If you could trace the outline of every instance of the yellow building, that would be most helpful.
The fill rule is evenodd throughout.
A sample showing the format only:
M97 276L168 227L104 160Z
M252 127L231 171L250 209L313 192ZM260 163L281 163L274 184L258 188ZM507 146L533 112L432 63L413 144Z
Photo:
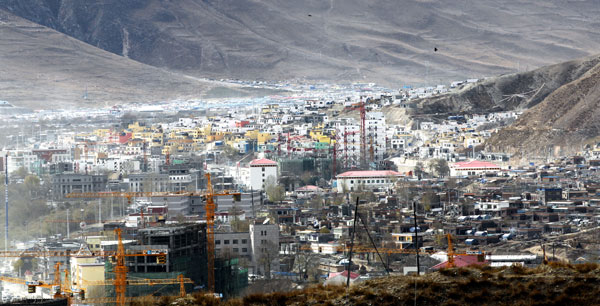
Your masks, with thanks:
M93 286L101 290L99 292L95 292L91 286L89 286L89 282L96 281L104 281L105 269L104 263L98 261L98 257L94 256L79 256L75 257L71 257L70 264L70 284L71 289L82 290L86 291L86 297L101 297L105 295L104 288L103 286Z

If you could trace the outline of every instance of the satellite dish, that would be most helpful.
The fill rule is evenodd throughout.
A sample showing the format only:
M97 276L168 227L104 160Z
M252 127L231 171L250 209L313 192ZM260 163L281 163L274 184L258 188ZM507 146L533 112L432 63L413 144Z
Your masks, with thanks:
M83 222L79 222L81 223L79 224L81 229L85 229L87 225L86 222L82 221Z

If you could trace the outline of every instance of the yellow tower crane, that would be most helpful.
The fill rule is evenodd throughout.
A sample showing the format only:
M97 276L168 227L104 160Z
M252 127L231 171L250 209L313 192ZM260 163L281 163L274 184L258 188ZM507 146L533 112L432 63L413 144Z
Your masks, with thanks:
M117 197L126 197L131 205L131 199L135 197L174 197L189 196L187 197L200 196L206 200L205 211L206 209L207 239L207 287L210 292L214 292L215 288L214 268L215 254L214 225L215 210L216 206L214 200L215 197L228 196L232 196L235 201L241 201L241 193L232 191L223 191L219 193L215 193L212 186L210 173L206 173L207 183L207 188L206 192L189 192L185 191L179 192L99 192L71 193L67 194L65 198L94 198ZM142 224L144 224L143 217L142 211ZM119 296L120 292L119 290L117 295Z

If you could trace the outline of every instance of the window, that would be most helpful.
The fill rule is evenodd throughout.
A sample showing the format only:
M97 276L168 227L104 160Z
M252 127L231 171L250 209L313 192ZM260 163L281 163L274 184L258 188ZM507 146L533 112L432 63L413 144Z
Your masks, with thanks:
M228 240L224 240L224 244L227 245L228 245L230 241Z
M218 245L222 244L221 243L221 241L219 240L215 240L215 244Z
M247 239L242 239L241 242L242 244L246 244L247 243Z
M237 248L233 248L233 252L236 253L240 252L239 251L239 249Z
M236 239L235 238L232 242L232 244L238 244L238 240Z
M265 245L267 242L267 240L261 240L261 245Z

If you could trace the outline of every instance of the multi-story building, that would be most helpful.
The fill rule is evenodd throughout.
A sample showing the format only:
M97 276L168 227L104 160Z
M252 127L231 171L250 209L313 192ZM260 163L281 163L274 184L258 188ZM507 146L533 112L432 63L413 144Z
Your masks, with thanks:
M66 173L62 174L55 174L52 178L52 192L54 200L63 198L66 194L74 192L101 192L106 190L108 180L107 175L97 175L85 174Z
M269 177L273 177L273 178L277 183L278 175L278 164L274 160L264 159L257 159L250 162L250 187L254 190L265 190L265 183Z
M279 261L278 257L279 251L279 226L275 224L250 224L249 232L221 232L215 233L215 249L218 258L220 256L225 258L236 257L242 257L247 258L250 262L250 270L255 274L265 275L267 273L279 271Z

